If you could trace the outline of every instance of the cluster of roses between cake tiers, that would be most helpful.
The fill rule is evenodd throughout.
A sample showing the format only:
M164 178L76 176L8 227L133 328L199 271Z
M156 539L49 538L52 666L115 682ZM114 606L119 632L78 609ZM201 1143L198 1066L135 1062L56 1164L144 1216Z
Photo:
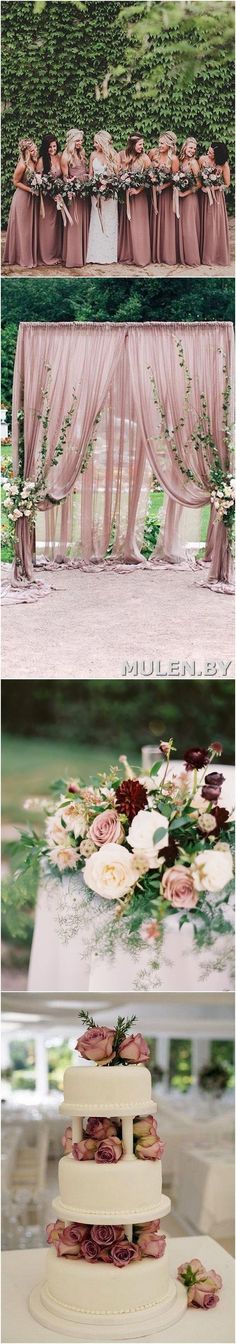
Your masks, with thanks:
M72 1126L68 1125L62 1139L62 1144L65 1154L71 1153L74 1159L80 1161L94 1161L98 1163L116 1163L122 1157L123 1145L120 1135L120 1124L118 1120L112 1122L107 1118L90 1117L87 1123L84 1137L78 1142L72 1142ZM160 1138L157 1131L157 1123L152 1114L144 1117L136 1117L133 1122L134 1152L136 1157L143 1160L161 1160L165 1150L165 1145Z
M67 1225L59 1219L55 1222L48 1224L46 1231L47 1243L54 1245L58 1257L81 1259L91 1263L104 1262L119 1268L125 1267L133 1262L149 1257L160 1259L164 1254L166 1246L166 1237L159 1233L160 1223L159 1219L133 1228L134 1242L129 1241L122 1226L105 1226L101 1225L93 1226L74 1222Z

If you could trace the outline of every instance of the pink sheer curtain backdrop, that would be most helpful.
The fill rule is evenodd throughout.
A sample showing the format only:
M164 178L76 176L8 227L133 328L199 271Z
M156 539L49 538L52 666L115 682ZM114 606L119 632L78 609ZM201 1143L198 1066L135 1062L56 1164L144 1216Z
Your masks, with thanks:
M220 461L225 462L222 426L223 362L225 358L232 382L233 353L233 331L231 323L153 323L144 324L82 323L22 323L19 329L15 363L13 397L13 426L14 466L17 471L19 422L17 418L20 407L24 410L25 475L34 480L40 455L41 427L38 416L42 410L42 390L45 385L46 367L50 367L50 417L48 441L47 497L42 507L46 514L46 555L65 561L71 552L81 564L103 563L112 538L113 548L110 563L143 561L140 549L150 475L153 471L168 496L164 530L153 557L153 563L181 561L178 532L183 507L196 508L208 503L210 494L209 472L201 452L197 455L198 482L197 486L182 473L162 435L159 411L154 402L150 373L152 369L160 399L165 406L169 429L173 428L183 414L184 378L179 361L177 342L181 342L192 381L187 425L189 450L185 449L186 428L178 430L178 449L183 465L196 469L196 456L189 446L189 438L200 409L200 393L204 393ZM210 567L207 581L227 587L231 579L231 561L226 532L212 510L208 531L205 557ZM17 560L13 582L21 579L31 587L37 579L32 557L32 543L27 519L19 519L17 526ZM77 398L76 410L67 433L66 445L56 467L50 466L64 417L71 405L74 390ZM93 452L86 466L86 453L92 437L94 442Z

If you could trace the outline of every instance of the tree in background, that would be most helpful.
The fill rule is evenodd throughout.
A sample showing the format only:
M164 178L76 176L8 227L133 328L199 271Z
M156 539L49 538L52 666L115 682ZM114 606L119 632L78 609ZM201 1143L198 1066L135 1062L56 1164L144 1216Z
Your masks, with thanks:
M88 746L102 745L109 755L109 750L139 752L145 742L156 744L162 739L174 738L177 755L181 758L185 749L189 746L217 741L222 741L224 761L233 761L234 719L234 689L232 680L202 681L189 679L187 685L184 680L172 682L163 680L145 682L144 680L82 681L75 683L64 681L34 681L18 685L17 681L2 682L2 720L4 733L15 735L17 748L17 736L77 742L79 749L83 742Z

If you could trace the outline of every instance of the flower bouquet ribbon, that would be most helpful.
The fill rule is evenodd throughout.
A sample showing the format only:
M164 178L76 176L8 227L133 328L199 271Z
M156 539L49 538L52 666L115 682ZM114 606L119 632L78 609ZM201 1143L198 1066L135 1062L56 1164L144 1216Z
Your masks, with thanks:
M195 181L192 174L180 170L175 174L173 174L173 210L178 220L179 220L180 216L179 203L181 195L184 195L188 191L194 191L195 187Z
M155 215L158 215L158 195L160 195L163 187L170 186L172 181L171 172L169 168L164 166L162 168L154 165L151 170L149 169L145 175L145 184L149 189L151 185L152 199L152 203Z

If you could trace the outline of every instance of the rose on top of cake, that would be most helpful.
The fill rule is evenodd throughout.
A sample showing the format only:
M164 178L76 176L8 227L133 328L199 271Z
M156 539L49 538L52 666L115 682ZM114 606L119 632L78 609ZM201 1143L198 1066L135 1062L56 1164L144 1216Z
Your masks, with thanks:
M99 1067L125 1066L137 1064L147 1064L150 1054L148 1044L140 1033L126 1035L135 1021L135 1016L126 1019L119 1016L115 1028L98 1027L85 1009L80 1012L81 1019L86 1027L86 1031L79 1038L75 1047L82 1057ZM109 1118L88 1117L82 1138L77 1143L72 1140L72 1126L67 1126L62 1139L62 1144L65 1155L70 1152L76 1161L94 1161L98 1163L117 1163L122 1156L123 1148L121 1133L121 1125L118 1119L112 1122ZM133 1124L134 1154L140 1160L160 1160L166 1147L158 1134L157 1123L153 1115L135 1117Z

